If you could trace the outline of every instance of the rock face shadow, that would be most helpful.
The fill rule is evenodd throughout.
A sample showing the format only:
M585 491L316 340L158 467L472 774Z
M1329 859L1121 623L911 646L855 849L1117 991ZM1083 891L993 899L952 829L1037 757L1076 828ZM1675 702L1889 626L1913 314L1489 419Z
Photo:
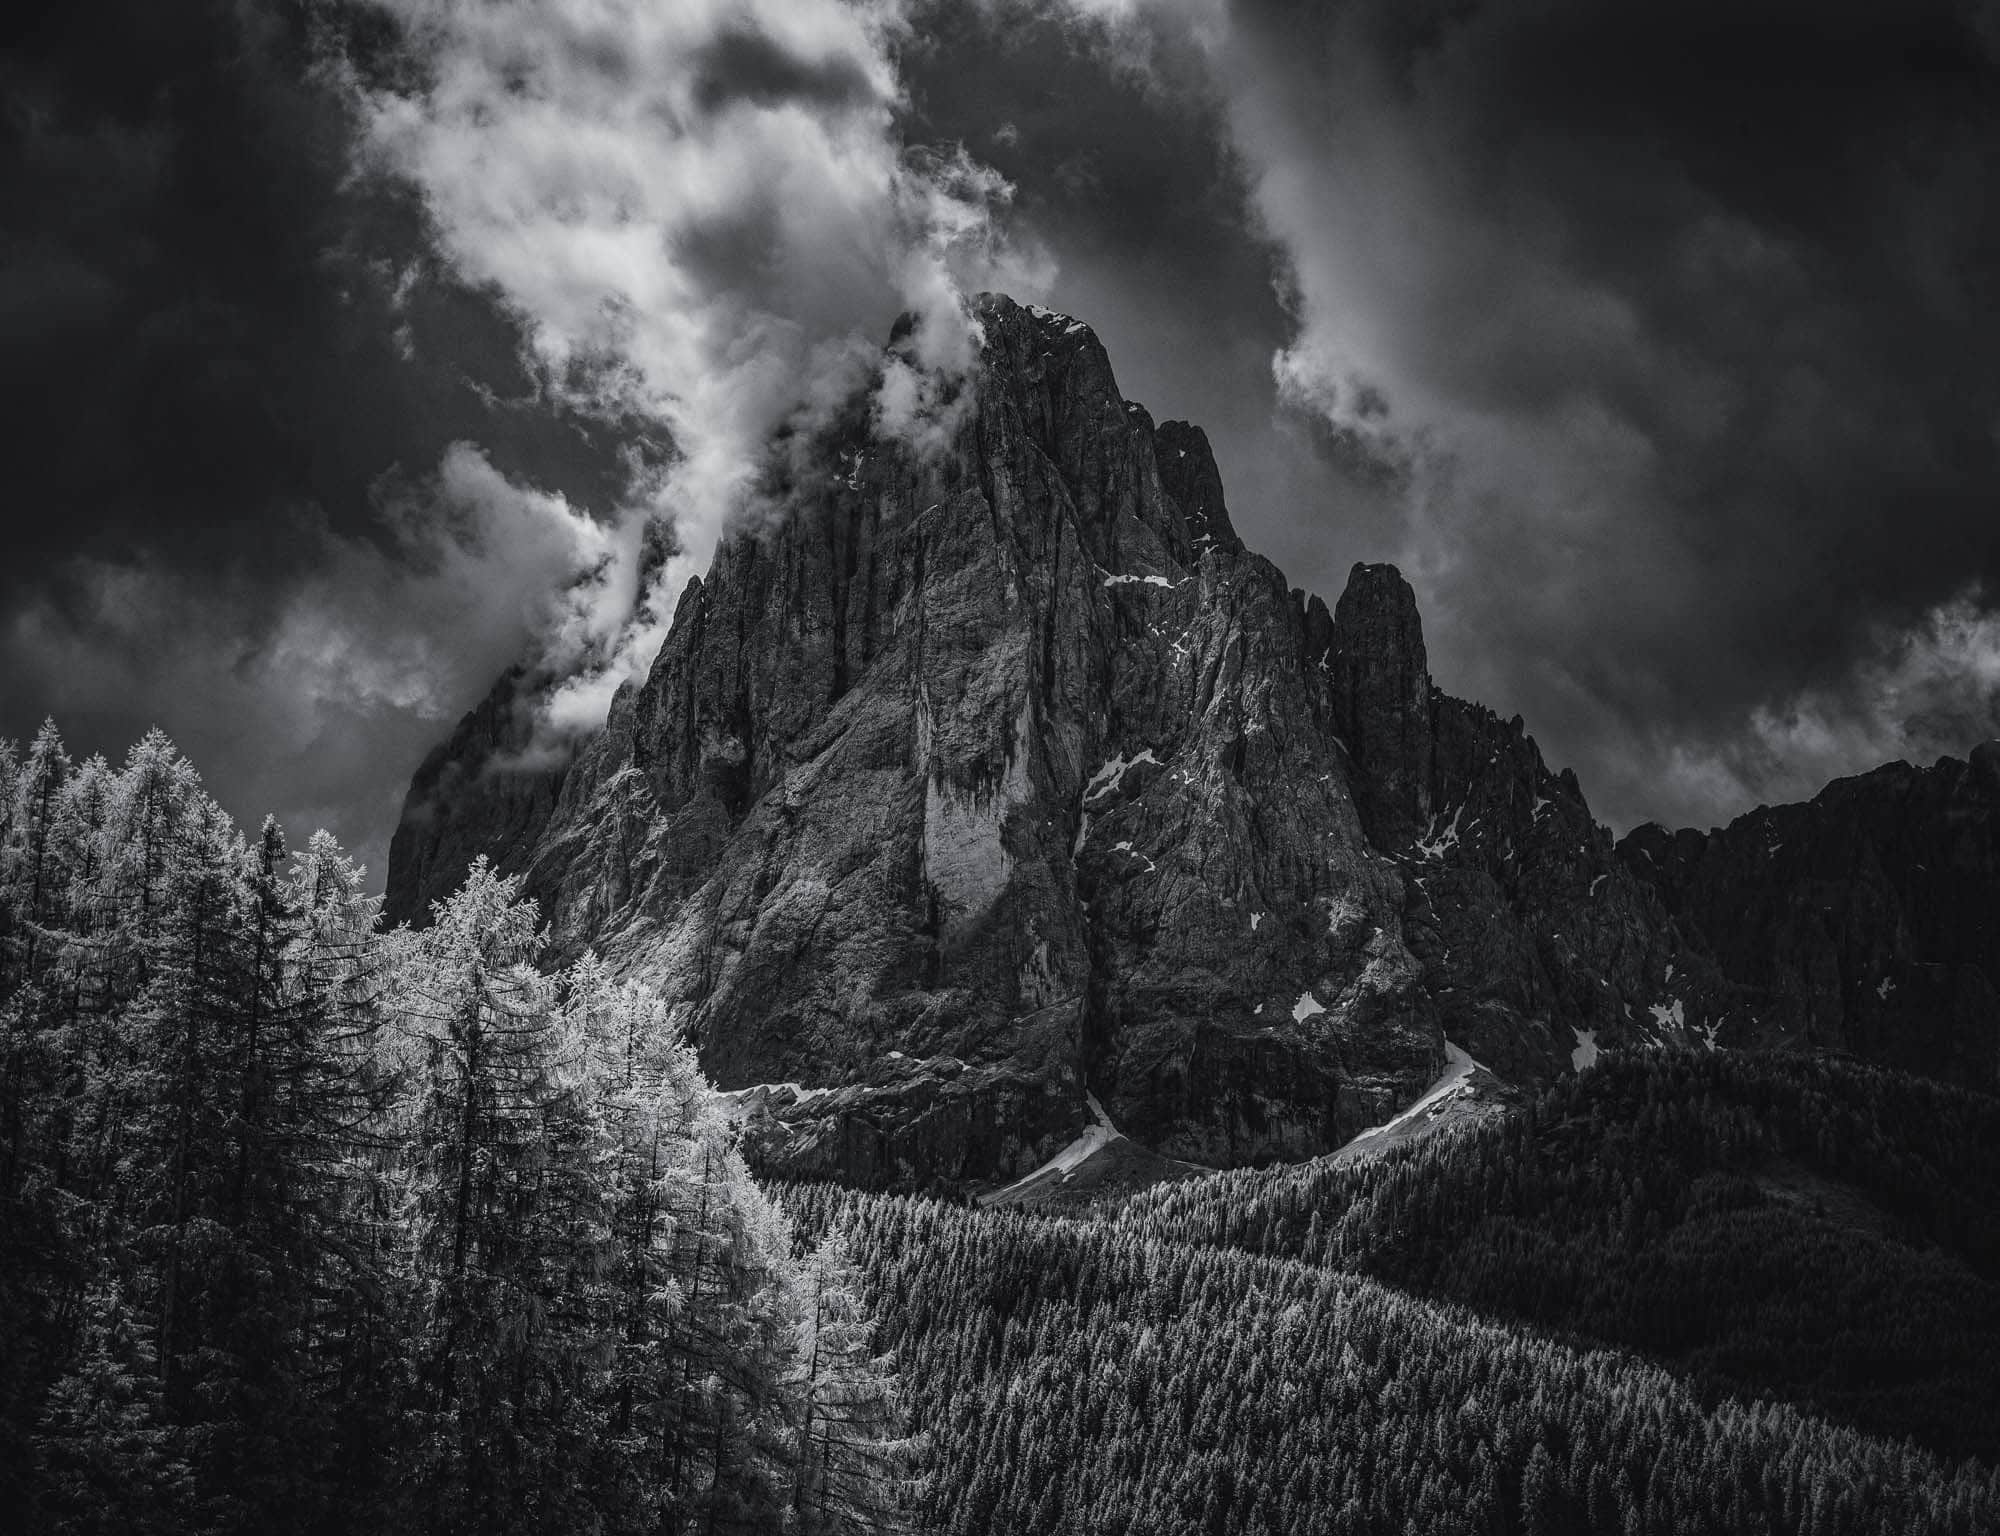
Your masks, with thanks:
M1083 323L991 294L978 301L985 346L949 446L920 453L875 431L862 400L804 449L792 444L787 516L724 541L706 578L689 583L648 677L620 691L604 728L566 764L516 762L523 679L512 673L418 773L391 854L389 914L415 921L485 851L541 901L559 956L589 949L660 988L719 1086L738 1092L749 1154L771 1172L896 1189L1002 1188L1090 1132L1098 1103L1122 1138L1089 1179L1297 1159L1332 1152L1416 1100L1447 1065L1446 1037L1513 1082L1570 1072L1583 1033L1602 1051L1653 1043L1893 1042L1905 1003L1956 999L1933 1056L1991 1082L1994 1041L1966 1045L1960 1016L1990 1002L1995 956L1968 939L1944 973L1901 973L1902 992L1850 1005L1842 966L1873 929L1857 914L1827 950L1799 936L1795 896L1755 897L1729 832L1698 846L1641 832L1616 849L1570 773L1551 774L1522 724L1444 695L1431 683L1414 593L1393 566L1359 565L1331 611L1240 542L1205 435L1123 399L1102 346ZM1979 844L1934 851L1993 873L1993 817L1983 810ZM1710 942L1747 910L1757 942ZM1920 898L1884 885L1892 927Z

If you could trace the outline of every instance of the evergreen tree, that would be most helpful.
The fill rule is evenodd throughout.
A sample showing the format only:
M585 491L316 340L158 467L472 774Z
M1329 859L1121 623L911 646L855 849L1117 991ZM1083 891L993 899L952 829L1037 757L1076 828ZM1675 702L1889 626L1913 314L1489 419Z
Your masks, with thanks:
M767 1531L801 1510L868 1507L863 1451L848 1452L834 1409L880 1392L879 1368L823 1343L820 1374L798 1368L807 1292L788 1221L748 1176L729 1115L652 994L588 958L549 975L535 909L481 860L426 931L383 934L362 873L323 832L294 858L273 820L247 845L164 735L150 732L119 767L71 763L51 725L26 753L0 748L0 1491L30 1529ZM802 1502L794 1485L811 1390L826 1467L855 1469ZM827 1339L860 1319L817 1280Z
M465 1520L492 1531L531 1528L536 1418L544 1369L561 1345L550 1330L544 1197L568 1170L549 1167L556 1122L576 1114L552 1029L555 984L532 967L543 945L533 905L517 900L517 882L502 879L481 859L459 893L439 904L435 921L408 950L391 981L391 1010L406 1035L412 1059L398 1112L399 1130L418 1152L403 1172L415 1305L412 1332L422 1436L410 1473L441 1528Z
M39 952L45 945L44 927L63 876L55 839L56 809L72 764L53 719L45 720L25 753L16 760L10 747L4 782L8 795L4 842L0 842L0 877L9 893L0 922L0 986L24 985L33 981Z
M47 1391L33 1444L34 1487L31 1502L16 1506L34 1527L77 1533L169 1533L182 1531L189 1503L189 1469L179 1455L178 1440L162 1411L159 1375L147 1324L125 1305L114 1284L92 1286L78 1310L74 1352L66 1368Z
M918 1449L906 1435L900 1410L894 1361L874 1348L874 1320L863 1299L862 1283L843 1230L833 1229L815 1247L804 1265L803 1326L796 1367L800 1413L794 1504L802 1532L840 1534L910 1530L907 1512L914 1501L914 1475Z

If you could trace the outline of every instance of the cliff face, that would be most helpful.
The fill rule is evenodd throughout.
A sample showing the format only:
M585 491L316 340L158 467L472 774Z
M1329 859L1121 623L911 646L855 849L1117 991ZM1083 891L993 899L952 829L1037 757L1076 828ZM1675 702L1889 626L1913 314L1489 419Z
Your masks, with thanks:
M1331 617L1326 666L1333 676L1333 708L1369 841L1393 859L1406 882L1402 929L1444 1033L1498 1073L1526 1081L1588 1065L1597 1050L1631 1043L1742 1043L1743 1030L1723 1017L1724 984L1712 960L1685 936L1658 896L1616 857L1610 833L1594 822L1574 774L1551 774L1519 717L1505 723L1487 709L1445 695L1430 683L1414 593L1393 566L1357 565Z
M1927 770L1899 762L1832 784L1807 804L1760 808L1709 834L1642 826L1619 844L1620 856L1709 948L1731 987L1730 1006L1755 1023L1760 1041L1823 1046L1987 1090L2000 1085L2000 741L1975 748L1968 762L1946 757Z
M828 473L780 528L735 538L685 594L650 678L617 700L605 731L570 770L530 866L561 945L591 946L664 987L722 1087L801 1083L755 1094L765 1156L794 1170L882 1183L978 1180L1024 1171L1079 1128L1086 1084L1126 1132L1172 1155L1219 1163L1304 1155L1337 1143L1421 1089L1442 1062L1442 1037L1401 934L1402 880L1366 843L1332 731L1329 679L1306 663L1305 608L1272 566L1240 547L1204 437L1123 400L1099 342L1082 324L992 299L980 310L988 341L972 407L950 451L925 460L858 427L827 446Z
M1221 1165L1328 1151L1409 1101L1439 1072L1447 1036L1499 1072L1529 1077L1576 1068L1597 1048L1666 1037L1732 1044L1755 1032L1738 986L1683 924L1698 906L1617 855L1570 774L1552 775L1522 728L1432 687L1412 591L1390 566L1358 566L1332 613L1240 543L1204 436L1122 399L1102 347L1083 323L988 296L978 311L987 338L960 427L945 450L920 457L855 417L816 446L782 523L726 541L706 580L689 583L649 677L620 691L604 729L565 771L509 775L506 698L487 701L420 773L391 861L391 915L416 917L479 850L527 876L565 952L590 947L662 988L720 1086L740 1091L753 1153L789 1173L900 1187L989 1183L1025 1173L1091 1121L1087 1093L1129 1138L1168 1156Z
M425 921L431 904L457 890L471 861L484 852L504 874L518 874L525 868L556 806L565 764L531 765L525 756L532 744L530 682L518 666L501 675L487 695L423 761L412 779L389 851L385 904L392 920Z

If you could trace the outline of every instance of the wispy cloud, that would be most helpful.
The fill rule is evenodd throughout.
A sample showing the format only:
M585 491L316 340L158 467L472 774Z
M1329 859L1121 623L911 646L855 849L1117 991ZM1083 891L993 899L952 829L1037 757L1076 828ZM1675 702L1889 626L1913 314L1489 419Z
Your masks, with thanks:
M2000 611L1977 586L1930 610L1911 627L1877 630L1869 653L1843 678L1755 708L1707 740L1663 742L1655 788L1665 818L1707 825L1716 806L1737 807L1811 797L1829 780L1896 758L1925 764L1945 755L1963 756L1970 745L2000 736Z
M628 615L614 644L579 653L581 668L553 695L548 714L561 726L594 725L619 681L650 663L681 586L706 566L723 529L755 502L766 446L779 427L828 410L882 370L877 406L885 426L919 440L936 431L951 392L937 382L970 365L978 343L964 293L1024 275L995 220L1011 189L957 146L908 146L898 136L902 91L892 57L910 22L898 0L714 0L666 6L623 0L384 0L406 33L417 85L352 85L366 126L364 163L419 189L444 253L466 279L497 292L520 317L541 376L574 404L663 423L677 452L669 471L636 482L622 515L617 580L604 590ZM638 524L655 516L671 523L677 547L650 593L626 580ZM908 311L918 322L898 356L881 354L892 320Z
M1293 331L1271 360L1278 399L1396 498L1399 525L1367 556L1399 560L1420 590L1440 681L1528 719L1558 760L1573 763L1610 819L1718 816L1924 743L1883 723L1884 653L1919 655L2000 588L1991 501L2000 478L2000 338L1985 294L1996 244L1990 171L2000 126L2000 57L1965 7L1939 0L1892 9L1833 5L1802 21L1792 7L1711 3L1424 5L1391 0L1143 0L1130 6L1068 0L1084 28L1178 29L1206 62L1255 221L1270 239ZM1978 697L1929 717L1972 732L1992 728ZM1977 671L1938 664L1939 688L1976 688ZM1661 772L1675 753L1702 770Z
M197 763L226 766L230 807L246 819L274 809L297 836L329 824L379 871L403 788L380 774L381 761L414 762L462 708L533 643L575 655L600 642L609 622L605 566L617 558L613 535L559 496L521 487L501 476L478 451L463 443L448 451L436 475L383 497L373 538L340 534L304 511L269 530L311 554L311 574L281 590L261 592L255 571L190 571L168 564L79 557L52 574L37 599L17 607L0 633L0 666L57 681L62 721L72 726L127 715L133 698L155 700L153 717Z

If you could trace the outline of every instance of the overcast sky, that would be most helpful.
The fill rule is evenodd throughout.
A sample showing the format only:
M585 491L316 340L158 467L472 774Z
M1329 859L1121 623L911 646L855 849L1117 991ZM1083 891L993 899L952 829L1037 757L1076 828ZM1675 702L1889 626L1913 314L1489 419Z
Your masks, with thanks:
M963 295L998 286L1086 318L1104 339L1126 395L1209 429L1240 530L1300 585L1335 598L1354 560L1396 560L1418 588L1439 683L1527 719L1553 765L1575 767L1600 818L1707 825L1891 757L1957 754L2000 730L2000 31L1994 5L1420 0L950 0L483 0L173 5L80 0L11 28L0 63L0 330L7 352L5 559L0 561L0 735L22 736L53 712L76 748L117 754L150 723L164 726L241 818L276 809L297 836L325 823L377 867L413 766L511 660L531 655L570 680L547 705L552 731L583 731L659 640L637 552L649 521L675 529L672 591L744 508L753 451L773 427L850 387L902 311L923 320L889 410L917 431L943 408L924 380L964 364Z

